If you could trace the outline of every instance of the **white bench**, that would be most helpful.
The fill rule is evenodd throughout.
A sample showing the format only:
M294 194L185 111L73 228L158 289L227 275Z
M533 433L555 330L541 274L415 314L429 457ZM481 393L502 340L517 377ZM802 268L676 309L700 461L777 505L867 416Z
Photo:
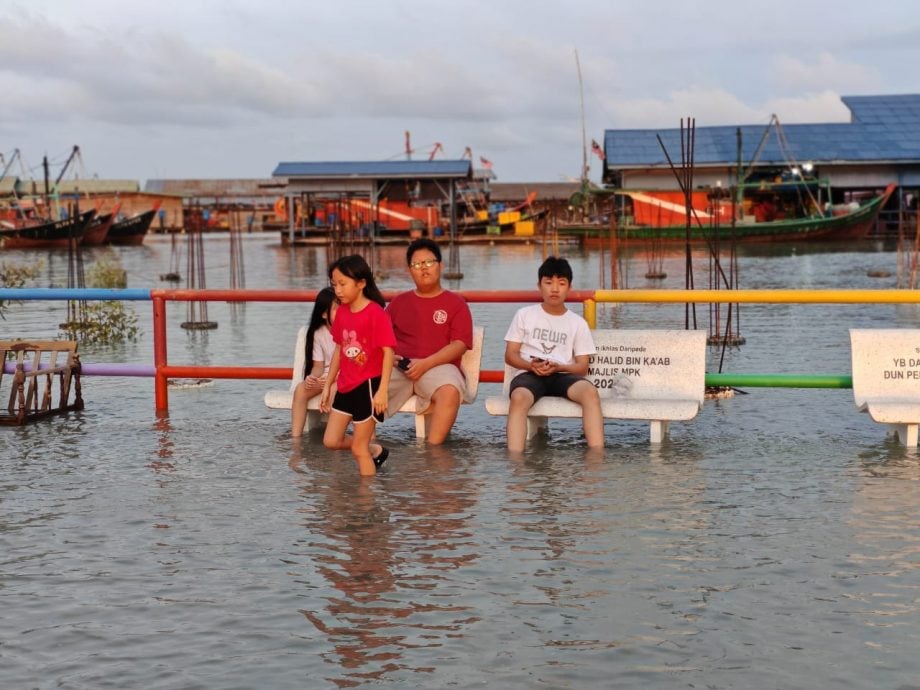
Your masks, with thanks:
M265 393L264 400L266 406L275 409L291 409L294 391L304 377L306 334L307 326L300 328L295 346L292 380L288 390L270 390ZM467 404L475 401L478 391L484 332L483 327L473 327L473 347L465 352L461 360L461 368L465 376L466 386L463 402ZM421 439L427 438L429 415L419 414L417 396L412 395L399 411L416 415L416 436ZM325 421L319 410L319 396L315 396L309 401L304 430L309 431L317 427Z
M897 433L900 442L907 446L917 446L920 421L920 330L906 329L850 329L853 392L856 406L859 411L868 413L875 422L886 424Z
M592 332L598 354L591 357L587 378L598 388L603 416L608 419L649 420L651 443L660 444L667 435L669 422L690 420L698 414L704 402L705 383L706 335L702 330L598 330ZM528 413L527 438L531 439L550 417L582 418L581 405L564 398L547 396L537 401ZM507 415L510 403L509 396L510 379L515 370L506 365L502 397L488 397L485 402L487 411L494 415Z

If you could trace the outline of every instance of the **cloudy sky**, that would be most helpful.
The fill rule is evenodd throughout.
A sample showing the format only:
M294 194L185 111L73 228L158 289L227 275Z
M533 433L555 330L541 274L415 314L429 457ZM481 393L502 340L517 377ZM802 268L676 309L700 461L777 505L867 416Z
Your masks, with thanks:
M716 0L570 0L561 3L538 0L283 0L0 0L0 151L8 158L16 148L38 178L43 155L60 167L74 145L80 145L85 174L127 179L268 177L279 161L405 159L405 132L409 130L415 158L427 159L437 141L447 158L460 158L466 147L493 162L499 181L556 181L578 177L583 155L576 49L582 67L587 138L601 141L605 128L678 127L681 117L694 117L697 125L767 123L772 112L784 123L845 121L849 115L839 96L920 92L920 17L915 0L772 0L760 3Z

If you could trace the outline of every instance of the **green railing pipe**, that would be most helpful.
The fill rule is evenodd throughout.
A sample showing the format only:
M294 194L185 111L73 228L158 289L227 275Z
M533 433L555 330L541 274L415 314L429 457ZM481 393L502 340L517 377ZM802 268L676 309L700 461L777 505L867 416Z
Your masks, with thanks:
M852 376L846 375L766 374L710 373L706 373L705 378L705 386L735 387L739 388L752 387L797 388L829 388L852 389Z

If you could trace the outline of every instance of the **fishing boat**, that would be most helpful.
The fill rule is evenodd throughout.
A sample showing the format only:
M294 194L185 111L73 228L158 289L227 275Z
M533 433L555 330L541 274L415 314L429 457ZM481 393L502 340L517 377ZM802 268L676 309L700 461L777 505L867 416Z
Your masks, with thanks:
M82 240L87 226L95 216L95 210L90 210L67 219L55 221L15 223L8 221L0 221L0 235L3 239L3 249L67 248L72 241L79 244Z
M841 207L826 205L819 213L815 207L812 214L792 217L788 214L758 205L757 199L745 200L741 207L754 213L744 213L741 219L732 222L732 202L725 197L713 204L714 193L694 192L692 196L693 209L688 229L682 193L678 204L674 193L617 190L619 208L627 208L631 213L618 214L620 221L615 223L616 240L627 242L656 241L703 241L767 242L865 239L874 227L880 211L896 188L896 184L889 184L883 193L859 204L855 203ZM586 245L610 239L611 223L601 223L558 226L560 235L577 235Z
M106 241L111 244L136 246L142 244L152 222L157 212L157 208L155 207L147 211L113 223L109 228Z
M100 245L106 242L109 230L113 223L115 218L115 212L95 216L87 226L84 232L82 242L83 245Z

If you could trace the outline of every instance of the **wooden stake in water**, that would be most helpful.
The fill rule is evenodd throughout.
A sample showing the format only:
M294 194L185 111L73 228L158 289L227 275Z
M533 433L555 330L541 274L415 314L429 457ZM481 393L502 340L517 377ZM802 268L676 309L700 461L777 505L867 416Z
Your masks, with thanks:
M204 250L202 238L202 231L206 220L201 208L193 209L187 222L187 235L188 239L187 256L187 287L192 290L199 289L206 289L204 257ZM218 327L217 322L208 320L207 307L207 301L188 301L187 306L187 321L181 323L181 327L188 330L210 330Z

